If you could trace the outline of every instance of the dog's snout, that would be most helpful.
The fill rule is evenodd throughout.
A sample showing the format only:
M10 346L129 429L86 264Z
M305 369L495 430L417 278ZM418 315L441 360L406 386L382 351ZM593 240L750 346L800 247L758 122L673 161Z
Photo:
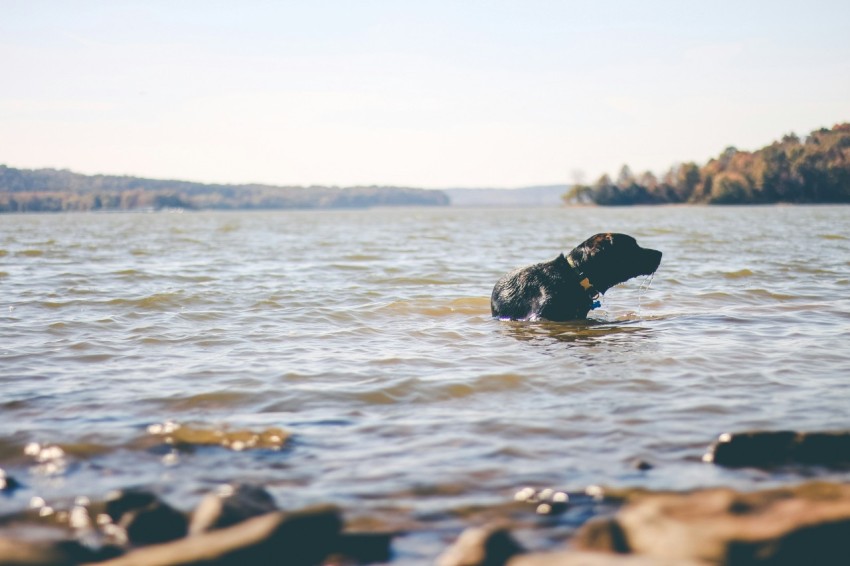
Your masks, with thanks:
M650 271L652 272L656 271L660 264L662 257L662 252L658 250L651 249L647 249L648 262L650 266Z

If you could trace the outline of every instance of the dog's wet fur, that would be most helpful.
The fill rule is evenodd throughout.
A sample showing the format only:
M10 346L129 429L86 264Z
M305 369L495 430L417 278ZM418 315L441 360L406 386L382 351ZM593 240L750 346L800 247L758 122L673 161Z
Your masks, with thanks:
M601 294L618 284L640 275L649 275L657 271L662 255L661 251L640 247L634 238L625 234L613 233L600 233L591 237L565 255L561 254L553 260L517 269L505 275L496 283L491 296L491 314L499 319L564 321L584 319L593 306L594 290ZM588 288L581 283L585 277L592 287Z

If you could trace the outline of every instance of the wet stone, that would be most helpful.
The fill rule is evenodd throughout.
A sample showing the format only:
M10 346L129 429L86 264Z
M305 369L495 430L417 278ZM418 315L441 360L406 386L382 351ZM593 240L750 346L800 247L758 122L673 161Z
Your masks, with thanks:
M388 562L391 558L391 543L394 535L390 533L344 533L339 536L336 552L342 556L362 564Z
M24 486L22 484L12 476L7 475L7 473L0 467L0 493L9 494L13 493L16 490Z
M125 531L128 541L134 545L146 545L171 541L185 536L188 531L188 520L184 515L164 502L152 493L139 490L129 490L115 493L106 504L106 512L116 525Z
M850 467L850 432L822 432L800 433L792 431L757 431L731 434L721 434L703 458L704 461L727 467L750 467L767 468L785 465L813 465L829 467Z
M141 490L131 489L117 491L109 494L105 506L106 513L114 522L118 523L124 514L133 511L142 509L157 502L157 496L153 493Z
M453 545L437 558L436 566L501 566L505 564L513 557L524 552L522 548L505 528L494 526L471 528L464 531Z
M814 482L793 487L743 493L724 488L715 488L683 493L634 493L613 517L591 521L578 532L573 542L576 547L591 550L636 554L657 559L685 561L705 561L712 564L819 564L832 565L847 564L846 542L850 534L850 486L845 485Z
M80 556L75 553L73 549L67 547L61 543L39 543L12 539L0 538L0 565L53 566L69 566L80 562Z
M289 566L313 566L321 563L339 547L342 521L336 508L322 507L289 514L274 512L252 518L232 526L183 538L162 544L152 545L136 549L119 558L101 563L105 566L131 566L216 565L247 566L257 564L285 564Z
M273 498L263 487L249 484L224 485L216 491L204 497L193 513L189 529L189 534L196 534L202 532L230 526L253 517L276 511L277 507Z

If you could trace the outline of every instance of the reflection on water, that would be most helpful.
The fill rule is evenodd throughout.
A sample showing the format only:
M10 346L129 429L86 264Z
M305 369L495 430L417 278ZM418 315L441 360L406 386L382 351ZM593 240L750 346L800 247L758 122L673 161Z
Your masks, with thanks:
M850 429L850 353L850 232L846 207L655 208L522 210L414 209L355 211L153 214L87 214L3 216L0 228L0 466L26 486L0 499L0 513L23 509L32 496L61 501L83 495L100 500L109 489L138 485L154 486L178 507L190 509L205 490L233 479L263 483L290 509L321 502L339 503L353 519L455 533L469 509L498 508L524 485L579 491L589 484L682 488L719 483L743 488L801 478L805 470L770 476L750 469L723 471L700 462L706 446L721 432L754 429ZM609 290L589 321L565 323L500 322L489 317L492 284L509 269L549 259L600 231L626 232L665 255L652 282L637 280ZM235 449L212 442L164 461L171 451L147 444L149 426L171 422L191 423L196 431L278 431L286 435L286 450ZM442 542L425 537L411 554L430 555ZM34 444L61 458L40 462ZM651 462L652 469L635 469L634 461Z
M501 321L501 327L500 332L521 341L542 345L549 345L555 342L571 344L576 343L588 347L596 347L608 344L622 342L632 343L637 340L649 337L651 329L641 326L639 320L610 323L591 319L590 320L570 322L543 322Z

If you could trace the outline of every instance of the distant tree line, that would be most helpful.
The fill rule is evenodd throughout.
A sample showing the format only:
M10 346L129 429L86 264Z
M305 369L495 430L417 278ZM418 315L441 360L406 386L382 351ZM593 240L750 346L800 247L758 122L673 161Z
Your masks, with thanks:
M635 176L627 165L623 166L615 181L605 174L592 185L574 185L563 197L567 203L617 205L680 203L739 204L783 203L850 203L850 123L842 123L831 128L814 131L804 141L793 134L786 135L779 141L753 152L743 151L730 147L701 167L692 162L675 165L659 178L649 171Z
M18 169L0 165L0 212L48 212L179 208L186 209L270 209L359 208L379 206L443 206L449 204L449 197L441 191L401 187L359 186L342 188L321 186L275 186L255 184L239 185L206 184L183 181L157 180L126 176L84 175L65 170L45 169L32 170Z

